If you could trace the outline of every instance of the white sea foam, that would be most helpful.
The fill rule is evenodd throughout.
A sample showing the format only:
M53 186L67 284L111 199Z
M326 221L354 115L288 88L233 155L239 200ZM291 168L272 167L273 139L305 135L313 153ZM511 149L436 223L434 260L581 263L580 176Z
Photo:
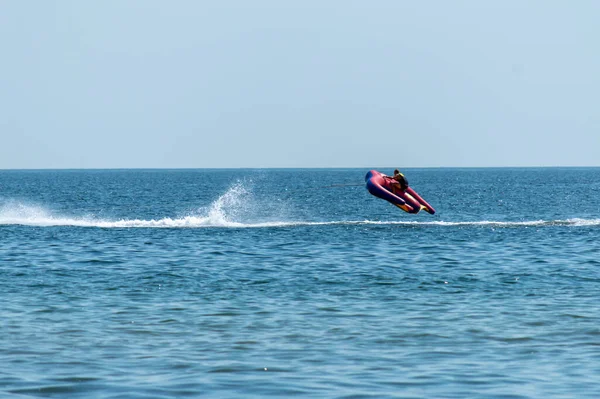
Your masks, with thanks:
M541 220L519 221L493 221L489 220L479 221L385 221L377 222L369 221L357 222L355 223L370 224L393 224L411 226L439 226L456 227L467 226L478 227L531 227L554 226L600 226L600 219L585 219L573 218L575 219L553 220Z
M524 227L566 226L584 227L589 226L600 226L600 219L580 219L513 221L444 221L440 220L430 221L379 221L367 220L345 221L288 221L284 220L263 222L244 222L244 214L247 210L248 198L250 194L241 184L237 184L216 200L211 205L192 214L180 217L166 217L158 219L145 220L141 219L101 219L93 217L72 217L56 214L43 207L14 201L5 202L0 208L0 225L53 226L63 226L109 228L204 228L208 227L227 228L262 228L339 225L394 225L410 227L482 227L501 228Z

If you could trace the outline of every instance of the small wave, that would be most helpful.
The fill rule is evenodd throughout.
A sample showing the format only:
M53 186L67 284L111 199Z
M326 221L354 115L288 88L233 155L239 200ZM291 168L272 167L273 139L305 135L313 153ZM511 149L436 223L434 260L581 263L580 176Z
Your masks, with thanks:
M586 219L572 218L574 219L556 220L543 220L521 221L483 221L461 222L434 222L428 223L433 225L437 224L447 226L479 226L486 227L484 226L497 227L532 227L555 226L596 226L600 225L600 219Z
M421 227L433 226L448 227L496 227L500 228L521 227L565 226L600 226L600 219L581 219L576 218L572 219L558 220L508 221L491 221L487 220L483 221L372 221L368 220L360 221L343 221L321 222L307 222L289 223L295 225L390 225L408 226Z
M370 224L404 225L409 226L431 226L454 227L508 227L532 227L555 226L600 226L600 219L585 219L573 218L575 219L555 220L543 220L521 221L493 221L489 220L479 221L374 221L352 222L349 223Z

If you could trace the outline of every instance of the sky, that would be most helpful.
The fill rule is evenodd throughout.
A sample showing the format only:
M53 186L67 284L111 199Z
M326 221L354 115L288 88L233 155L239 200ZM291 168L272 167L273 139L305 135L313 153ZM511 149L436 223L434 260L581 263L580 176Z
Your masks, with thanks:
M410 1L398 0L237 0L138 0L74 1L0 0L0 169L93 168L189 168L460 167L547 166L600 166L600 2L595 0Z

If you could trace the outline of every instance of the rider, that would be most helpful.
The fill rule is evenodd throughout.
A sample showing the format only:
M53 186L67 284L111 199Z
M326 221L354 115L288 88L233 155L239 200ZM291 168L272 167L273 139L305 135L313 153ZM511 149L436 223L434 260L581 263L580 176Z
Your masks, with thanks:
M395 192L397 190L405 191L408 187L408 181L402 173L397 169L395 169L392 178L394 181L392 184Z

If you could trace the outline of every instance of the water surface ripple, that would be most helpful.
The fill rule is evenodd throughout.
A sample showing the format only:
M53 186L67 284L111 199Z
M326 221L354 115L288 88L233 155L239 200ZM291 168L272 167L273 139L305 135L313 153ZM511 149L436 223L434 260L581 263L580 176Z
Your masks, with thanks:
M254 170L241 182L233 170L10 171L0 171L0 271L2 278L0 318L0 392L6 397L104 398L262 398L266 397L359 398L596 398L600 396L600 201L600 169L406 169L412 185L438 209L438 215L409 215L370 195L360 185L365 171L358 169L306 170ZM568 198L555 195L567 191Z

